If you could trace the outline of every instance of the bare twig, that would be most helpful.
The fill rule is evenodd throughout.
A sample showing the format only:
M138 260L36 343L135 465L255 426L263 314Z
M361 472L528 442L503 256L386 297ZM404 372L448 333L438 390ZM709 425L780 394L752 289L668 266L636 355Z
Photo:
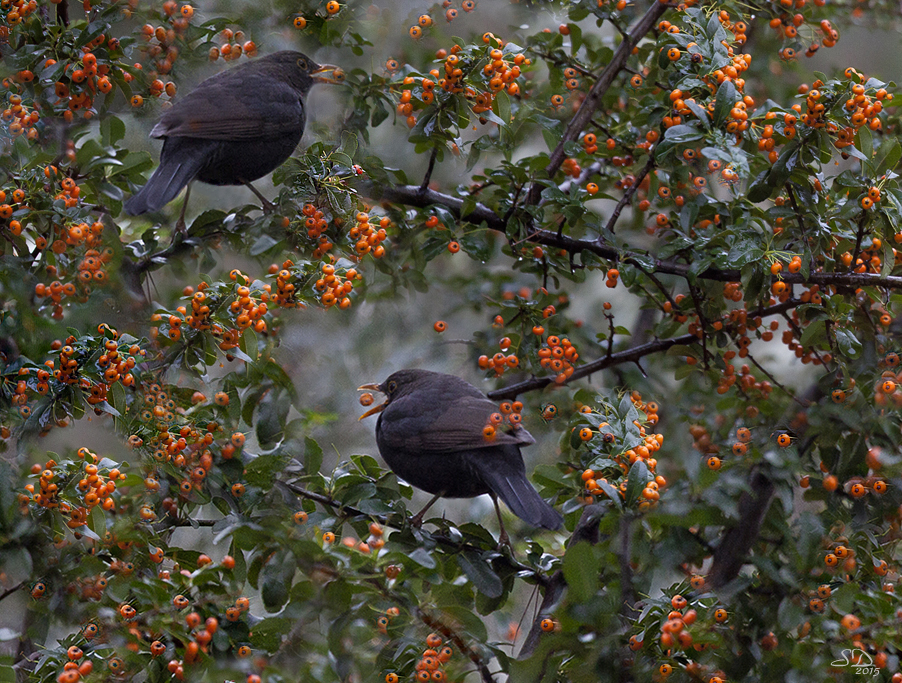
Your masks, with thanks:
M630 201L644 179L655 165L655 161L653 151L649 156L645 165L636 176L633 183L623 194L618 202L607 223L605 228L613 234L615 225L623 209ZM600 235L599 241L603 239Z

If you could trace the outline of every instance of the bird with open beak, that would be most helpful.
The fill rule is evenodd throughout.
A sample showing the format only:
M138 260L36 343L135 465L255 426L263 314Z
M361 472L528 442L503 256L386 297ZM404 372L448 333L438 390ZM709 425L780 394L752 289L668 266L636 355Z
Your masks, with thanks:
M498 407L474 386L456 376L416 369L397 371L380 384L365 384L358 389L376 391L385 395L385 401L367 411L360 419L377 414L376 439L380 454L395 474L412 485L434 495L432 499L410 522L415 525L421 524L424 514L439 497L469 498L487 494L492 498L501 528L500 543L509 544L497 500L501 498L514 514L533 526L554 529L562 527L562 516L542 498L527 479L520 447L536 443L527 430L519 425L498 431L490 440L485 437L484 428Z

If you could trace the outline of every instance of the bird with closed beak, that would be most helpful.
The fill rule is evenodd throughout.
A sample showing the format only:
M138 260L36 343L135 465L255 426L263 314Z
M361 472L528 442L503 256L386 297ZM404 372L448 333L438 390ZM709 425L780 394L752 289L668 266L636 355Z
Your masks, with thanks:
M290 156L302 137L306 121L305 98L315 83L342 83L345 74L338 67L318 64L303 54L295 51L280 51L217 74L205 80L166 111L151 132L151 137L164 139L159 166L142 189L125 202L125 210L132 216L158 210L177 196L182 188L196 179L212 185L245 185L260 199L266 211L272 206L250 183L274 171ZM185 207L188 198L187 193L177 227L183 231Z
M377 391L385 395L385 401L366 412L360 419L377 413L376 440L382 457L395 474L412 485L434 495L432 499L411 521L415 525L420 524L424 514L439 497L470 498L485 494L492 498L501 528L500 543L509 544L497 501L499 497L514 514L532 526L555 530L562 526L562 516L538 494L527 478L520 448L536 442L528 431L519 425L498 430L489 440L483 432L498 407L473 385L452 375L416 369L406 369L394 373L380 384L365 384L358 389Z

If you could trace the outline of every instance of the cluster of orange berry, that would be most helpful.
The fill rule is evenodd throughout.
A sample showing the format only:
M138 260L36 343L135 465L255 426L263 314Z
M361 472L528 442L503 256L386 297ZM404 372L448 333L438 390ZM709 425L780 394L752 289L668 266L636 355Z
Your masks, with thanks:
M83 677L89 676L93 671L93 662L89 659L82 660L84 656L83 650L77 646L73 645L67 649L67 655L68 661L64 665L63 671L57 676L56 683L77 683Z
M349 549L355 549L364 554L369 554L374 550L378 550L385 545L385 541L383 537L384 529L378 524L374 522L369 525L370 535L366 541L359 540L351 536L346 536L341 539L341 544ZM323 545L330 545L336 541L336 535L332 532L323 532L322 537ZM384 622L383 624L381 618L379 622L380 631L385 632L383 628L388 626L388 620L383 617ZM396 616L398 612L397 608L391 608L387 613L388 616Z
M231 61L239 59L243 54L250 58L257 56L257 47L253 40L245 40L244 32L240 30L233 31L232 29L226 28L220 32L219 37L221 44L219 47L211 47L208 54L210 61L215 61L221 58L226 61Z
M400 614L400 610L396 607L391 607L386 609L385 613L377 619L376 624L378 629L382 634L386 634L391 619L392 619ZM334 540L334 534L332 534L332 540ZM324 543L325 541L325 535L324 533Z
M337 272L335 266L325 263L321 265L322 275L313 285L316 290L322 292L321 301L326 309L336 305L343 310L350 308L352 302L348 295L353 291L353 282L359 275L355 269L349 269L345 272L344 279L341 274Z
M563 384L574 372L573 364L580 358L576 348L569 339L551 335L545 341L542 347L537 352L541 367L548 369L556 374L555 384ZM534 327L533 332L537 332Z
M102 34L85 46L80 54L65 64L63 80L55 82L54 93L57 99L53 106L60 112L66 121L72 121L76 113L80 113L83 118L90 119L97 113L94 107L94 99L98 94L107 95L113 91L113 83L111 78L117 70L121 71L124 81L128 83L134 80L134 76L116 63L112 56L120 51L119 40L113 37L107 38ZM45 69L57 63L55 59L46 59L41 66Z
M503 430L506 425L510 425L511 429L515 430L522 424L522 415L523 403L519 401L512 402L508 401L504 401L499 406L500 412L491 413L488 418L487 422L482 431L483 438L486 442L490 442L494 441L499 430Z
M687 650L695 646L694 639L689 627L696 623L699 616L697 610L689 607L688 599L678 594L671 597L671 605L672 609L666 616L661 626L661 633L659 640L662 648L666 650L679 649ZM728 620L728 612L722 608L716 608L713 612L713 620L720 625Z
M38 6L37 0L8 0L0 4L0 11L5 13L3 20L5 24L0 30L0 39L7 39L9 36L9 27L18 25L36 10Z
M34 109L23 103L23 99L19 94L9 93L7 101L8 105L0 114L0 119L6 127L7 132L12 139L24 134L28 140L36 140L40 133L35 126L40 120L40 114Z
M598 149L597 142L597 136L593 133L586 133L581 140L585 152L590 155L596 153Z
M447 680L444 670L444 665L452 659L453 649L448 645L444 645L441 637L437 634L431 632L426 639L426 648L415 665L415 672L414 680L418 683L442 683ZM397 673L391 672L385 676L385 683L399 683L400 679Z
M485 33L482 41L488 45L488 63L482 68L483 86L488 86L482 92L464 91L468 98L475 98L474 113L483 113L491 109L496 93L505 90L511 97L520 94L520 87L517 81L521 75L521 68L530 66L531 61L521 53L512 56L513 64L508 62L502 49L504 41L490 33ZM459 83L464 74L459 65L455 49L460 46L454 46L445 62L446 77L440 84L443 89L452 92L460 92L462 87ZM497 42L498 48L491 48L491 41ZM439 59L443 56L440 50Z
M169 26L162 25L155 27L150 24L145 24L140 30L140 35L148 45L141 50L153 61L153 69L160 74L167 74L171 71L181 52L178 43L184 41L190 20L194 14L194 9L191 5L185 4L180 7L174 0L166 0L162 6L163 13Z
M582 171L577 159L569 157L564 159L561 168L564 174L578 179Z
M798 12L790 17L788 12L783 12L780 16L774 17L769 22L770 27L774 29L779 37L793 40L797 39L799 30L806 22L804 15ZM828 48L834 47L839 39L839 32L834 28L829 20L825 19L820 21L819 27L824 36L820 43L815 42L810 44L804 53L807 58L813 57L822 45ZM789 61L795 58L797 54L795 49L787 46L779 51L780 56L784 61ZM793 0L782 0L781 5L788 10L793 7ZM795 8L800 9L805 5L805 0L795 0ZM820 7L825 4L825 0L815 0L814 5Z
M642 441L637 445L622 452L613 454L609 457L618 467L622 476L629 472L630 466L638 460L643 461L653 477L648 481L641 494L639 509L644 511L652 507L660 497L659 490L667 485L666 479L660 475L655 475L658 460L652 455L662 447L664 440L663 434L648 434L643 424L637 420L633 423L637 428ZM599 483L609 481L591 468L587 468L580 475L586 497L585 501L588 505L593 501L593 497L607 495ZM598 424L597 431L589 427L582 427L578 432L579 440L585 443L599 436L604 444L613 444L616 440L608 422L604 421ZM658 405L654 402L643 402L640 392L632 391L630 399L637 410L645 413L645 423L653 425L658 422ZM586 416L595 412L591 406L583 405L578 411ZM621 496L625 495L627 480L623 479L617 487ZM545 412L549 409L546 405Z
M294 262L290 260L285 260L281 267L277 264L269 265L268 274L276 276L276 286L277 292L270 297L272 302L282 308L304 308L305 304L298 299L294 282L295 276L290 269L294 266Z
M386 229L392 225L391 221L386 215L380 219L378 228L371 224L369 214L361 211L355 214L356 225L348 231L348 236L354 243L354 251L358 259L370 253L375 258L382 258L387 250L383 244L387 236Z
M480 355L477 361L479 369L484 370L493 370L496 376L502 376L507 369L516 369L519 365L519 357L515 354L506 354L510 347L511 341L507 336L500 340L499 344L500 352L495 354L491 357L484 355Z

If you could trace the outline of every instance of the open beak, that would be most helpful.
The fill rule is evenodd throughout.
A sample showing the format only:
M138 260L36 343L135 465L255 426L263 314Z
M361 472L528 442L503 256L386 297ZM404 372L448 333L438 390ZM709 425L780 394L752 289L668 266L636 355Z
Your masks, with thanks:
M342 68L332 65L322 65L319 69L311 73L312 80L320 83L339 84L343 83L346 77Z
M380 412L386 407L388 401L386 398L386 401L371 408L359 417L358 421ZM365 384L358 387L358 391L374 391L382 393L380 385L376 384Z

